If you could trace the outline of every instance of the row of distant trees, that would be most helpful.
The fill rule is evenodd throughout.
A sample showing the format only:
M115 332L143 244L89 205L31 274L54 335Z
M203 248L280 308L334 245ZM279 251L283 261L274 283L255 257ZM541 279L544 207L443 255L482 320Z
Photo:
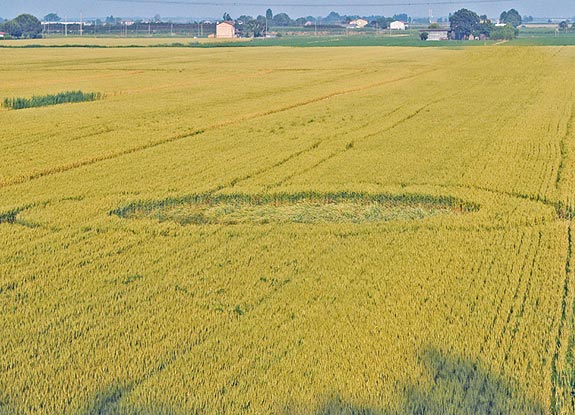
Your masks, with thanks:
M267 9L266 14L255 17L247 15L242 15L234 19L227 11L222 18L225 21L233 21L241 37L257 37L264 36L266 30L270 27L278 27L301 26L308 24L315 24L319 23L324 26L345 24L361 16L355 16L341 15L335 12L331 12L326 17L317 18L313 16L301 17L293 19L286 13L274 14L271 9ZM371 25L383 29L388 28L390 23L396 20L407 22L411 20L407 14L403 13L391 17L377 16L371 16L367 18Z
M313 16L301 17L293 19L286 13L274 14L271 9L267 9L266 14L255 17L247 15L241 15L235 19L228 13L224 13L223 18L224 21L234 21L239 30L244 34L257 36L262 34L266 27L272 26L276 27L303 26L307 23L327 25L338 25L347 23L360 17L356 15L341 15L335 12L330 12L326 17L317 18ZM371 22L372 26L376 26L383 29L388 27L391 22L398 20L408 22L412 19L406 13L398 14L391 17L377 16L371 16L366 19Z
M498 39L511 39L516 37L518 33L518 28L524 20L516 9L512 9L502 12L498 21L505 25L496 25L485 15L479 15L473 11L464 8L450 15L449 19L452 35L455 39L465 39L470 37ZM245 14L239 17L234 21L242 37L256 37L263 36L269 27L302 26L309 22L317 24L318 18L311 16L301 17L294 20L286 13L274 14L271 9L267 9L265 16L261 15L254 17ZM34 38L41 37L42 29L41 22L35 17L29 14L22 14L11 20L0 20L0 31L5 32L8 36L18 38ZM372 25L383 29L388 28L391 22L397 20L408 22L412 19L404 13L390 17L378 16L368 17ZM360 16L342 16L335 12L331 12L328 16L321 18L321 24L325 25L346 23ZM559 24L559 30L564 32L575 31L575 23L572 24L568 21L564 21ZM45 21L57 22L62 20L56 13L51 13L44 17ZM104 21L109 24L115 24L117 19L109 15ZM226 12L223 17L226 22L235 20ZM160 23L161 17L157 14L151 21ZM526 17L527 21L533 20L531 17Z

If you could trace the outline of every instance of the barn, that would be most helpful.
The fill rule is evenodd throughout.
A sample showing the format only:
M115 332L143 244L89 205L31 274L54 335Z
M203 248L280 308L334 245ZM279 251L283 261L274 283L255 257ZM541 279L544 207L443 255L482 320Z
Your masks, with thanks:
M369 22L367 20L359 18L360 19L356 19L349 22L349 26L350 26L353 28L363 28L368 25Z
M449 30L447 29L428 29L420 31L423 32L427 32L428 36L427 41L436 41L449 40Z
M391 22L389 28L392 30L406 30L407 26L404 22L398 21L393 21L395 22Z

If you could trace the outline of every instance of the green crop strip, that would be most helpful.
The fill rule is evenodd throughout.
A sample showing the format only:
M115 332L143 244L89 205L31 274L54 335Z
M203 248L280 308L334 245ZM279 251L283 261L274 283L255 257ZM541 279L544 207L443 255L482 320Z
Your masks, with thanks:
M3 104L5 108L16 110L30 108L48 106L69 103L85 102L99 100L103 98L102 94L93 92L85 93L81 91L67 91L62 93L40 96L34 96L31 98L5 98Z

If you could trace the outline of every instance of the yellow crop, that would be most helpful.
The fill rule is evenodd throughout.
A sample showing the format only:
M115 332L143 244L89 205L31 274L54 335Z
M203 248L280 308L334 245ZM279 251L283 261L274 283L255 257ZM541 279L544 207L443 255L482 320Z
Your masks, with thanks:
M99 101L0 112L0 414L151 414L456 413L553 414L574 413L575 354L575 257L573 253L575 192L575 49L494 46L455 50L433 48L244 48L0 49L2 68L0 99L81 90L105 94Z

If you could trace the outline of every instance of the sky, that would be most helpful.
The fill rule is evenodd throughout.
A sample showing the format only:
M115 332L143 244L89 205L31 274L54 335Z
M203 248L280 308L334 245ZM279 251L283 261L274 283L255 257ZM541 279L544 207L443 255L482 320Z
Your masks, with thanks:
M364 6L371 3L388 4L396 4L427 1L431 2L444 0L242 0L180 0L183 1L209 3L225 2L229 5L160 4L161 0L156 3L137 3L96 0L0 0L0 17L11 18L22 13L30 13L38 17L42 17L49 13L54 12L64 18L70 18L82 16L88 18L112 15L118 17L151 17L157 14L163 17L220 17L227 11L233 18L243 14L253 15L264 14L268 4L274 13L287 12L292 18L304 16L325 16L332 10L342 14L373 15L389 16L403 12L415 17L429 16L428 5ZM463 7L473 10L480 14L486 14L491 17L498 17L501 11L515 8L523 15L530 15L538 17L575 17L575 0L505 0L495 3L478 3L473 0L464 0L456 4L432 6L432 13L434 17L446 16L451 12ZM305 4L305 7L290 7L286 4ZM242 3L257 3L261 6L242 5ZM328 4L328 6L310 7L310 5Z

